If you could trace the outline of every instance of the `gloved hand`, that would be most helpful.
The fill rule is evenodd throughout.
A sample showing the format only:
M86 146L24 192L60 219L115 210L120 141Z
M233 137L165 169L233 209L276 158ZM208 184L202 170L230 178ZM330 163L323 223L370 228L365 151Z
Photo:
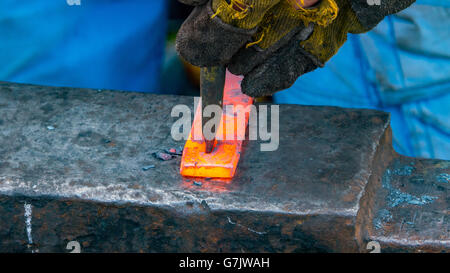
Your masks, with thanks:
M209 66L226 65L233 74L244 75L242 90L245 94L255 97L269 95L289 87L303 74L322 66L335 54L345 41L348 33L363 33L373 28L386 16L397 12L411 5L416 0L382 0L379 5L369 5L370 0L299 0L179 0L180 2L197 6L183 24L179 31L176 44L177 50L184 59L194 65L202 67ZM310 2L317 2L312 7L307 7Z

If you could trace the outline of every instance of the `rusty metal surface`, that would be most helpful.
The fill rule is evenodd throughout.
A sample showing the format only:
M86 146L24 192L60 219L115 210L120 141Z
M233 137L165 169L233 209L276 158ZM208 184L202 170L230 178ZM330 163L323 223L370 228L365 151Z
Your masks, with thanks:
M389 222L381 220L382 230L373 228L380 211L389 204L385 196L404 178L390 175L390 189L374 178L384 176L387 166L400 157L391 151L388 114L379 111L346 109L331 107L280 106L280 147L275 152L260 152L260 141L252 141L245 144L236 175L231 184L223 181L187 179L179 175L180 157L165 161L154 158L153 153L184 145L171 139L170 129L175 119L170 117L172 106L184 103L193 109L193 97L168 96L80 89L46 87L0 83L0 251L29 251L34 248L44 252L63 252L68 241L79 240L87 252L116 251L143 252L219 252L224 251L245 252L350 252L363 251L367 241L373 239L385 241L396 236L409 240L410 230L389 228ZM423 239L439 241L442 250L449 251L448 189L432 191L429 185L407 180L432 198L428 203L405 208L403 204L387 209L395 221L410 211L419 210L434 211L434 206L441 208L432 216L443 221L439 226L435 223L432 232L415 232L417 242ZM33 244L27 249L28 240L24 217L25 202L33 208L32 228ZM438 169L434 163L425 168L416 168L414 176L435 171L445 177L449 169ZM435 164L449 164L437 160ZM415 160L419 165L426 161Z
M419 160L405 157L395 158L382 176L381 183L376 194L372 224L368 228L369 235L367 239L380 242L384 250L390 252L444 252L449 250L450 244L450 217L449 213L450 199L449 193L450 185L450 162L435 160Z

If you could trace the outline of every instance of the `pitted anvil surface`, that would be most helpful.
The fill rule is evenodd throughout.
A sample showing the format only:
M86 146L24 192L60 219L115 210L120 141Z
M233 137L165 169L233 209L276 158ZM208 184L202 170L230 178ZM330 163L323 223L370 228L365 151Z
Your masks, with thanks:
M174 105L184 104L193 109L193 97L170 96L99 90L79 89L0 83L0 251L15 251L66 252L66 244L73 239L80 242L84 252L122 251L133 252L365 252L368 241L376 240L388 251L446 251L450 249L448 210L449 204L448 189L449 165L447 161L413 159L399 156L392 149L388 114L379 111L286 105L280 105L280 148L273 152L260 152L261 141L246 141L235 178L231 181L185 178L179 175L180 157L161 162L152 153L184 145L184 141L176 142L171 138L171 128L176 118L170 117ZM412 164L413 171L399 176L397 164ZM28 227L24 205L31 209Z

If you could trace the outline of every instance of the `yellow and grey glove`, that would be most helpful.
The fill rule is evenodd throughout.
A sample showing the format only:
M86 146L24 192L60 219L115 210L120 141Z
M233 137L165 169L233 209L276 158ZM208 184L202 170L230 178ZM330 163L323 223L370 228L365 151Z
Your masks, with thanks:
M291 86L299 76L322 66L335 54L345 41L348 33L360 33L368 31L386 16L408 7L415 0L399 0L381 1L380 5L369 5L367 0L322 0L311 7L305 8L305 0L179 0L185 3L197 6L182 26L177 37L177 49L181 56L194 65L201 66L227 65L231 73L245 75L242 85L243 92L253 97L269 95Z

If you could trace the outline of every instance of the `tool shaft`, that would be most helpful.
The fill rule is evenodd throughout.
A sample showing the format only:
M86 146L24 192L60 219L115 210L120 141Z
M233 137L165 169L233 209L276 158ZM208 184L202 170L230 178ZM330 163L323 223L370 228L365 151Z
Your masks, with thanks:
M207 132L203 132L205 125L212 117L206 117L203 115L206 107L210 105L218 105L222 110L223 98L223 93L225 81L226 73L226 66L215 66L213 67L209 67L201 68L200 77L200 89L201 93L202 113L202 133L205 140L206 146L205 153L211 153L214 147L215 133L211 134ZM215 125L215 131L217 131L219 123ZM222 116L222 112L220 112L220 117Z

